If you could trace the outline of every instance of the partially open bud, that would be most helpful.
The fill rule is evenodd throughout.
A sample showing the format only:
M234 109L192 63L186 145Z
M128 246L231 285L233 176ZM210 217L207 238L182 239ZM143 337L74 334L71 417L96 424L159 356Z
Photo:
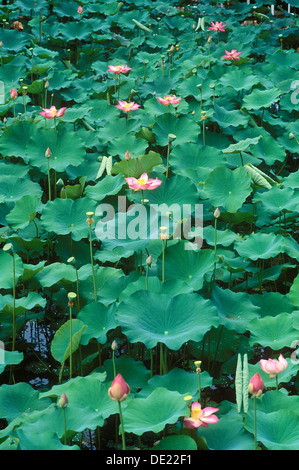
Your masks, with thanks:
M152 263L152 255L149 255L147 259L146 260L146 264L150 267Z
M261 396L264 389L264 383L261 377L257 372L251 379L249 385L248 384L248 389L249 393L257 397Z
M218 207L217 207L214 212L214 218L217 219L220 217L220 211Z
M108 394L111 399L115 401L121 402L125 400L130 392L130 388L129 386L124 380L121 374L118 374L113 381L108 391Z
M50 156L52 155L50 150L49 147L48 147L45 153L45 157L48 158L52 157Z
M68 405L68 399L65 393L63 393L63 394L60 398L58 402L58 406L61 408L66 408Z
M83 7L81 6L79 6L77 11L78 11L79 14L83 14Z
M127 150L125 154L125 159L128 160L131 158L131 155L129 151Z

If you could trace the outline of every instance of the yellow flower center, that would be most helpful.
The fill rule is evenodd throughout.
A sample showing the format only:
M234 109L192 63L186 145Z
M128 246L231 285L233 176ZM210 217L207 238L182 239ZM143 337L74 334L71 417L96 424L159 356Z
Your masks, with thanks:
M52 109L51 112L54 117L56 113L56 109Z
M119 70L123 67L119 65L119 66L114 67L117 69L115 70Z
M198 418L199 415L201 411L201 408L193 408L191 411L191 418Z
M137 181L137 184L142 185L146 184L147 181L143 178L139 178Z

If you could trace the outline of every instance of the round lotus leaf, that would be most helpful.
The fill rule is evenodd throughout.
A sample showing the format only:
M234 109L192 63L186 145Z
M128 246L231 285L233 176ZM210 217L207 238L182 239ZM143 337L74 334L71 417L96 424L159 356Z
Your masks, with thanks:
M251 185L251 179L245 168L241 167L231 171L229 168L222 166L214 169L207 178L204 184L204 190L211 201L211 204L215 207L222 207L228 212L233 213L240 209L248 196L249 196L252 190Z
M123 331L131 342L143 342L148 348L152 348L160 342L165 344L170 349L177 350L181 347L183 343L190 340L199 341L203 338L204 334L213 326L218 326L219 321L216 308L213 305L210 300L206 300L197 294L183 294L173 297L167 294L161 294L144 291L137 291L128 299L119 304L116 315L120 325Z

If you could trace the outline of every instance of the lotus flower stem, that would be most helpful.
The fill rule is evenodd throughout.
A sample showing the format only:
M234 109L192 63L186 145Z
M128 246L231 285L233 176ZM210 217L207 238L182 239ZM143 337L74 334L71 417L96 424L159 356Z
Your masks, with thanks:
M165 277L165 244L164 246L165 242L166 241L162 240L162 283L164 283Z
M119 412L120 422L121 429L122 441L122 450L126 450L125 437L124 428L122 412L121 407L121 403L122 402L118 401Z
M254 450L257 450L257 431L256 408L256 396L254 395L254 426Z
M47 158L47 165L48 181L48 190L49 194L48 196L48 200L51 201L51 186L50 171L49 158Z
M153 371L153 349L150 349L151 366L151 376L152 378L154 374Z
M93 282L94 290L95 302L97 302L97 293L96 284L94 267L93 258L92 241L92 237L91 226L94 221L92 218L93 212L87 212L86 215L88 216L87 223L88 221L89 231L89 236L90 252L91 264L92 268Z
M118 102L120 98L120 74L118 74Z
M74 304L73 302L76 297L76 294L72 292L71 291L68 295L69 316L70 324L70 380L72 377L72 308Z

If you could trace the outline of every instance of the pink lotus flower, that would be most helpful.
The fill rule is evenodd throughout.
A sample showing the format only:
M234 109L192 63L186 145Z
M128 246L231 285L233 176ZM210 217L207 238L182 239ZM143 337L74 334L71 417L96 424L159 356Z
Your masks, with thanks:
M11 99L15 100L16 99L18 95L17 91L13 88L10 92L10 95Z
M171 95L173 96L167 95L169 96L164 96L164 98L159 97L157 98L160 103L166 106L169 106L170 104L175 105L179 103L182 98L177 98L176 95Z
M264 383L261 377L257 372L251 379L249 383L248 388L249 393L257 397L261 396L262 393L264 389Z
M220 410L218 408L208 407L201 409L201 406L199 402L194 402L191 406L191 417L185 417L184 420L185 427L189 429L198 428L199 426L208 427L209 424L213 423L217 423L219 419L214 413Z
M109 387L108 394L109 396L112 400L120 402L125 400L130 392L130 388L129 386L124 380L121 374L118 374L113 381L110 388Z
M221 57L224 58L226 60L238 60L240 59L239 54L240 56L241 52L237 52L234 48L231 52L228 52L226 49L225 52L226 54L223 56Z
M226 24L224 24L221 22L211 22L211 25L208 29L215 31L219 31L224 32L225 30L225 28Z
M124 73L128 73L131 69L130 67L127 67L127 65L121 65L115 66L109 65L107 71L109 72L113 72L115 74L119 75L121 73L126 74Z
M135 192L142 190L151 190L155 189L161 185L162 181L157 178L155 179L149 179L147 173L143 173L139 179L137 179L133 177L129 177L125 178L125 179L128 184L130 189L134 189L134 193Z
M140 105L134 102L129 103L125 101L118 101L118 104L115 106L119 109L126 113L127 113L133 110L137 110L140 106Z
M78 11L79 14L83 14L83 7L81 6L79 6L77 11Z
M67 107L60 108L58 111L55 106L51 106L49 109L45 108L41 108L43 109L43 112L40 112L40 116L41 115L48 119L58 118L63 116Z
M269 378L273 378L277 376L277 374L281 373L282 372L287 368L288 364L285 358L280 353L278 360L269 359L267 360L263 359L259 361L261 366L262 370L268 374L269 374Z

